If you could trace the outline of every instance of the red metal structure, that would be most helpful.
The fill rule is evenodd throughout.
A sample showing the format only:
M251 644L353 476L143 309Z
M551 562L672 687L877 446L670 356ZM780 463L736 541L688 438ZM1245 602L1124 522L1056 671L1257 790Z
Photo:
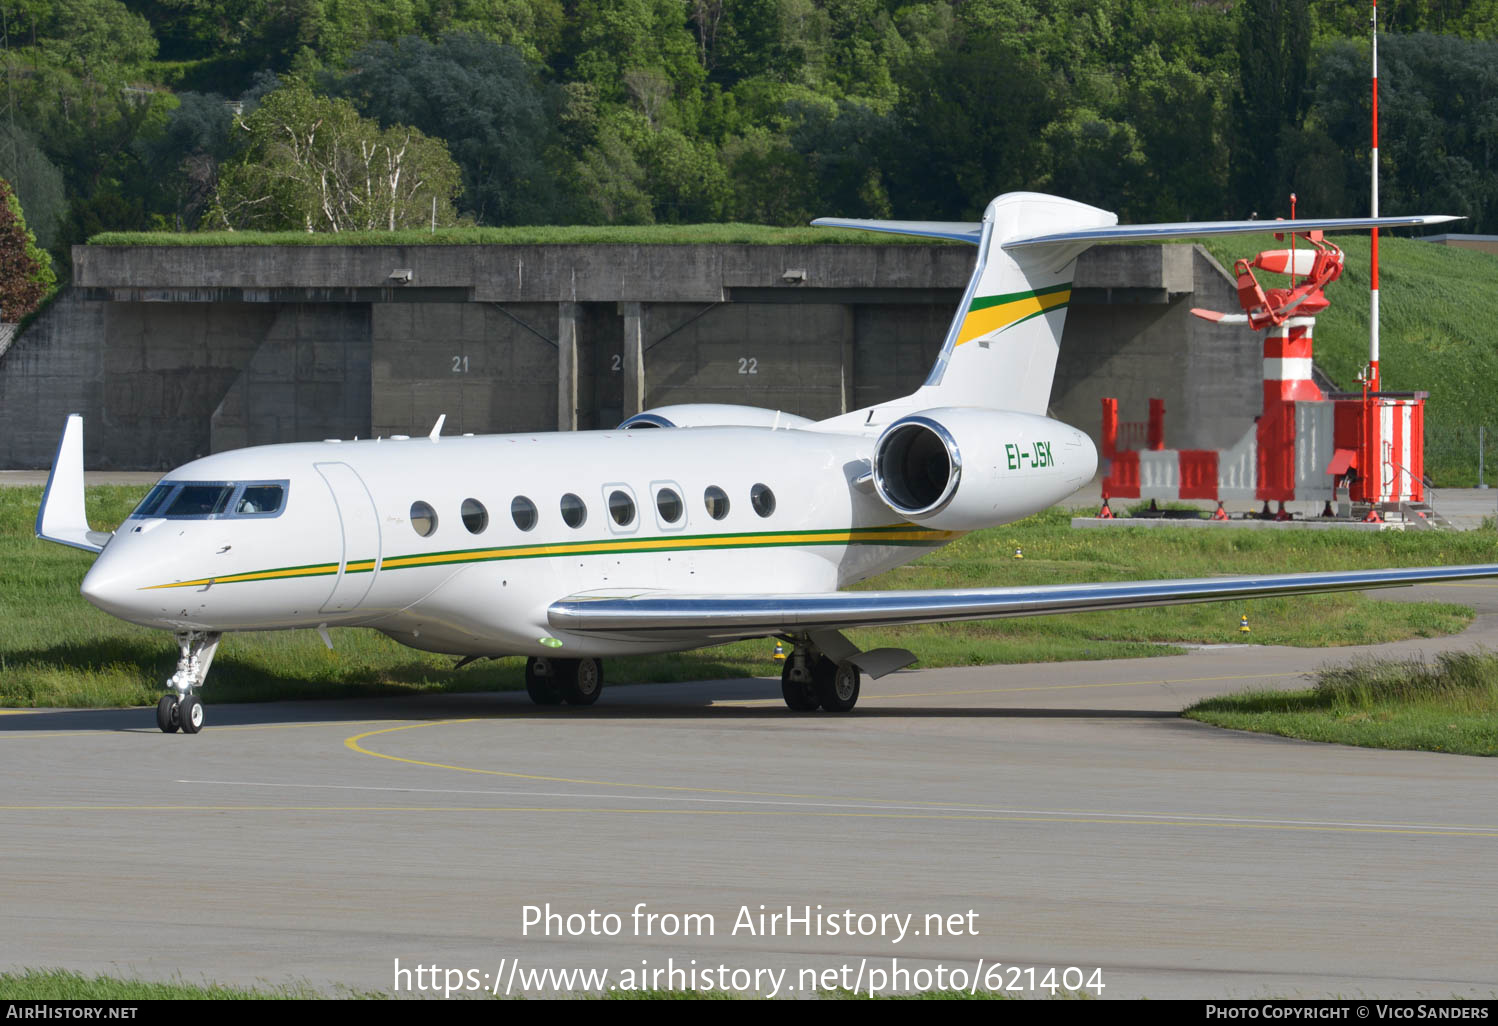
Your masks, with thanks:
M1292 500L1332 502L1344 487L1349 500L1374 506L1423 502L1423 393L1384 393L1366 379L1361 393L1324 394L1313 380L1313 329L1316 316L1330 305L1323 290L1339 278L1343 269L1343 251L1315 232L1289 233L1291 248L1263 252L1234 264L1241 314L1194 310L1195 315L1220 323L1241 323L1264 333L1261 414L1237 444L1225 450L1166 450L1163 401L1151 399L1146 451L1119 449L1117 400L1103 399L1103 455L1110 465L1103 483L1103 498L1243 500L1281 504ZM1288 287L1263 288L1254 270L1290 276ZM1310 248L1295 248L1297 238Z

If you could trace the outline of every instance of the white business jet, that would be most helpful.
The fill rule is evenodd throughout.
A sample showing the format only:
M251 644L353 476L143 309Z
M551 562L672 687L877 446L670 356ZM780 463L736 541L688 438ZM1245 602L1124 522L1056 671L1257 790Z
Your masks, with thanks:
M840 632L853 627L1009 617L1366 588L1498 576L1498 565L963 590L846 592L844 587L914 559L971 531L1016 521L1061 501L1095 476L1099 457L1087 434L1045 416L1077 255L1096 242L1283 230L1286 225L1258 221L1121 226L1110 212L1052 196L1014 192L991 201L980 224L820 219L815 224L942 238L977 245L976 266L928 380L909 396L818 422L763 409L689 404L645 411L612 431L460 437L408 437L270 445L210 455L168 472L114 533L92 532L84 516L81 418L69 417L38 516L37 537L99 553L81 586L85 599L122 620L174 632L181 656L156 711L162 731L196 733L203 724L202 688L223 632L304 628L367 627L414 648L464 657L526 656L526 689L540 705L594 703L604 686L603 657L685 650L730 640L774 636L793 646L782 675L783 699L792 710L846 712L858 701L861 672L877 677L916 661L898 648L861 651ZM1296 221L1297 232L1436 224L1446 216Z

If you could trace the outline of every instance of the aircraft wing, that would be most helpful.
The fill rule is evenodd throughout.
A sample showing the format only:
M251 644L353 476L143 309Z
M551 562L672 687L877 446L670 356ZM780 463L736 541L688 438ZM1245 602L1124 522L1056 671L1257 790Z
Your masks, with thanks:
M1397 587L1498 577L1498 564L1201 578L929 591L854 591L813 594L684 594L646 591L635 595L572 595L550 605L548 623L555 629L600 636L729 639L852 628L1016 617Z

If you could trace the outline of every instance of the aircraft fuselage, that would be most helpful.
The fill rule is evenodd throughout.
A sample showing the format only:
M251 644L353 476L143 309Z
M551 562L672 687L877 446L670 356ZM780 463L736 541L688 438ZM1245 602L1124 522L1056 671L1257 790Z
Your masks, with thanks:
M229 503L253 488L284 488L277 511L242 515L229 508L184 517L180 491L174 516L133 515L118 530L83 581L83 595L103 610L140 625L177 630L227 631L343 626L373 627L412 647L464 655L601 655L681 649L689 642L560 635L547 624L546 608L560 596L711 592L773 593L834 591L914 558L961 535L906 522L886 507L866 482L874 436L800 430L724 427L300 443L257 447L203 457L167 474L159 487L193 482L211 510L216 485ZM1076 485L1052 473L1034 494L1016 495L1015 515L1024 516L1068 494ZM169 492L158 510L173 508Z

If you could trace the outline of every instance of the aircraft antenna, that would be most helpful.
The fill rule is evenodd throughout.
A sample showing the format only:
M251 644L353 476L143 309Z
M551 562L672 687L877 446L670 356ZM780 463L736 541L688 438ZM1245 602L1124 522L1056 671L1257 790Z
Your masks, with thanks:
M1371 230L1370 338L1369 361L1367 377L1367 390L1374 392L1380 391L1379 360L1380 354L1379 317L1379 231L1376 227ZM1372 78L1371 191L1371 216L1377 218L1379 214L1378 157L1378 82L1377 59L1377 0L1372 0L1371 30L1372 34Z

